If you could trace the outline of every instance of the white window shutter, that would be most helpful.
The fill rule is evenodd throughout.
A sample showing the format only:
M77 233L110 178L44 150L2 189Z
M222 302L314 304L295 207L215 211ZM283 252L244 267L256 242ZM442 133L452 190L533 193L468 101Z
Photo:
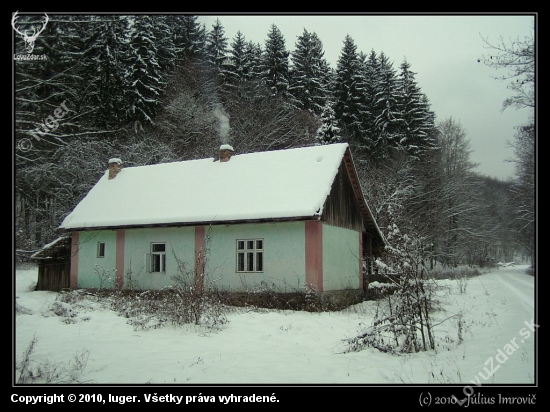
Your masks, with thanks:
M149 253L145 254L145 263L146 271L149 273L153 272L152 271L152 262L151 255L152 254Z

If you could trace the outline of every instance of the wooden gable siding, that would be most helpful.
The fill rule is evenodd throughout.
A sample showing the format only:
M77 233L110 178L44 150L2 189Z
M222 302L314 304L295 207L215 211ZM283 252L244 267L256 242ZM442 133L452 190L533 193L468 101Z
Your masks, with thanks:
M355 230L360 232L364 230L364 224L363 219L347 169L343 162L338 168L338 172L335 178L329 195L326 200L322 215L322 220L332 225Z

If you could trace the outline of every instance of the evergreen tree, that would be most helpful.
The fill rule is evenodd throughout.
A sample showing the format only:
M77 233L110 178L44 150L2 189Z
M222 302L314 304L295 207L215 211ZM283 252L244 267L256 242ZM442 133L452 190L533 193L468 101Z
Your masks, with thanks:
M263 81L271 90L273 95L279 94L285 97L288 95L289 85L289 58L290 52L286 49L285 40L279 29L272 23L265 45L262 62L262 71L261 76Z
M352 38L348 35L346 35L341 53L338 59L334 85L335 113L342 131L342 137L346 140L357 145L362 145L363 130L362 123L366 107L362 106L364 90L362 88L361 68L356 46Z
M377 76L377 80L374 86L374 101L375 151L379 157L384 158L388 156L390 148L400 148L403 136L404 122L399 106L399 90L396 72L388 57L382 52L378 56Z
M48 55L48 59L39 63L20 60L15 61L14 71L15 111L15 130L16 147L23 146L28 143L32 143L34 149L39 149L46 141L55 142L58 132L49 128L40 126L43 120L65 99L75 100L74 95L75 87L79 82L74 80L78 73L76 66L76 59L73 53L74 47L74 31L64 22L63 16L49 15L46 22L46 15L17 15L15 24L18 30L22 31L45 28L34 45L33 54ZM21 36L15 34L15 53L26 53L25 49L26 45ZM41 155L35 150L25 153L25 160L37 153L38 159ZM39 134L41 141L34 137L38 130L44 134ZM18 151L15 156L23 155ZM63 56L65 49L68 53Z
M158 61L158 52L157 45L159 41L155 36L154 26L152 17L147 15L135 16L128 36L129 50L124 60L127 69L126 74L127 91L125 96L127 115L128 120L138 122L142 125L154 123L154 118L157 111L165 84L164 75Z
M260 44L251 42L246 43L245 51L247 66L247 74L246 79L253 81L260 80L262 71L263 51Z
M427 149L433 148L435 144L432 138L434 133L434 122L435 114L429 110L427 98L422 92L415 79L415 73L410 70L410 64L404 60L400 67L399 87L400 91L399 96L399 108L403 120L400 144L409 154L418 155Z
M91 22L92 30L85 31L84 47L82 68L84 83L88 91L87 103L95 113L95 117L100 125L105 128L122 125L124 115L123 98L125 85L124 80L124 67L121 60L124 53L126 21L122 16L112 15L114 16L98 16Z
M321 125L317 131L317 140L322 144L326 144L335 143L340 140L340 131L333 107L332 100L328 99L321 113L320 119L321 121Z
M376 138L378 131L375 125L375 120L377 116L376 107L376 85L378 81L378 57L375 51L373 49L362 63L361 68L363 83L363 93L362 97L364 106L364 113L362 125L363 134L362 145L368 152L372 152L374 149Z
M230 54L225 67L225 71L226 81L225 86L229 88L233 88L240 82L244 81L250 77L250 64L251 66L250 57L246 52L247 44L244 35L239 31L238 31L230 46Z
M154 37L158 40L157 49L157 58L161 71L166 75L175 68L178 55L178 50L175 41L174 27L170 24L173 23L167 18L170 16L158 15L152 20L154 31Z
M310 33L304 29L303 35L298 37L295 51L291 54L292 64L290 72L290 92L298 108L308 110L318 115L322 112L329 93L328 88L328 76L327 72L328 66L324 54L322 43L315 33Z
M204 52L204 43L205 33L204 28L201 24L197 22L198 17L191 15L167 15L165 18L166 23L171 29L176 56L176 64L182 62L187 59L194 59L200 57Z
M209 31L207 35L206 54L206 60L221 72L226 61L228 53L227 40L225 36L225 31L219 19L216 20L212 27L211 31Z

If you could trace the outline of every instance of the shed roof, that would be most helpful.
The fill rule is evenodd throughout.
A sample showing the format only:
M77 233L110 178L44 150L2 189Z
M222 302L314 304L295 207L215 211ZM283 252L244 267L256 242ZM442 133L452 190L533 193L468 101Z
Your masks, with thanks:
M60 228L66 230L78 230L106 228L180 224L190 224L315 218L321 216L324 203L329 194L339 167L347 152L348 164L351 159L347 143L336 144L233 155L228 162L220 162L212 158L124 168L112 179L108 179L108 170L87 195L63 221ZM371 213L365 203L362 212ZM358 186L359 200L364 202Z
M36 260L45 260L57 258L66 258L70 254L70 250L71 240L69 235L65 234L58 237L51 242L43 246L42 248L31 255L31 259Z

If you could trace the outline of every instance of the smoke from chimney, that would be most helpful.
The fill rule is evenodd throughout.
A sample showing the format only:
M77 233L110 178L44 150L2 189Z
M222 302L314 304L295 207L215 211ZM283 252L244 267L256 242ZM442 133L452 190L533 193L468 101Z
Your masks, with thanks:
M220 144L229 144L229 134L230 128L229 123L229 119L227 115L224 111L222 105L216 105L214 109L214 114L219 121L218 129L218 133L220 141Z

